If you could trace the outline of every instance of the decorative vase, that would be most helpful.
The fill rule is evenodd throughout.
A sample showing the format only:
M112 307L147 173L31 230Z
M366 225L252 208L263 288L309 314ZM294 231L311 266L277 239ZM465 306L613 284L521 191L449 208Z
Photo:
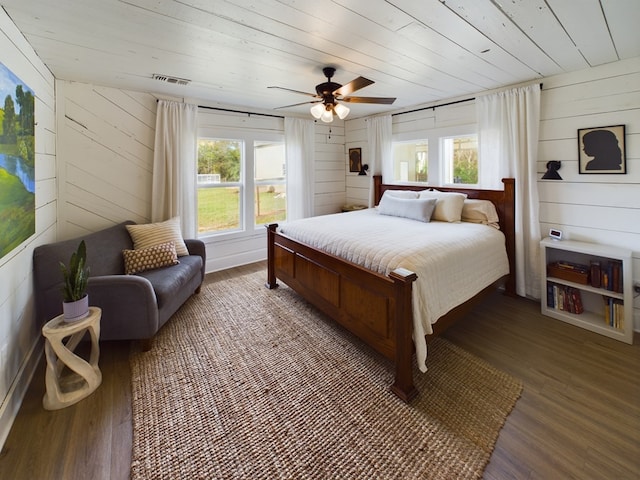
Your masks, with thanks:
M89 308L88 295L86 295L79 300L71 302L63 302L63 314L65 322L73 322L78 321L86 317L89 313Z

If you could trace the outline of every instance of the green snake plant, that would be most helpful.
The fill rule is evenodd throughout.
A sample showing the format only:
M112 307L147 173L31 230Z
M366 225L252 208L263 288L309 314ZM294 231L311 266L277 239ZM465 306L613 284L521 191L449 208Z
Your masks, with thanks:
M60 262L60 267L63 275L64 283L62 290L64 302L72 302L82 299L86 294L90 268L86 264L86 246L83 239L78 246L77 251L72 253L68 269L64 263Z

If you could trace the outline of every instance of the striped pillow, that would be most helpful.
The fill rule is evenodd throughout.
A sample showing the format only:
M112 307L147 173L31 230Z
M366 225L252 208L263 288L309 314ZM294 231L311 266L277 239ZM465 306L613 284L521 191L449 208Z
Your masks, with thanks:
M134 243L134 249L140 249L172 241L175 245L176 251L178 256L190 255L182 237L180 225L180 217L175 217L166 221L157 223L134 225L125 225Z

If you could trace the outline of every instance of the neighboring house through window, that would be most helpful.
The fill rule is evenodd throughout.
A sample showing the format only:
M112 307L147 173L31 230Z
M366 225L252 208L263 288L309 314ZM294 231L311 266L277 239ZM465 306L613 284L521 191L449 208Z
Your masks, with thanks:
M198 230L200 237L204 236L238 232L250 232L267 223L286 221L286 165L283 135L240 132L241 133L227 132L223 135L214 135L218 132L201 132L198 142L198 169L197 196Z

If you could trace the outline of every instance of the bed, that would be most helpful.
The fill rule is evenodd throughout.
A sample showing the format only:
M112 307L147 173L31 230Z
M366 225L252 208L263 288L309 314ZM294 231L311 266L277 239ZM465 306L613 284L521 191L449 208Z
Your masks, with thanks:
M381 209L369 209L299 220L279 227L275 224L267 225L267 288L277 288L279 278L312 304L394 362L395 378L390 390L407 403L418 394L413 382L413 356L415 351L419 370L426 371L427 342L462 316L488 293L503 285L507 294L515 295L514 179L503 179L504 190L457 189L436 187L439 192L463 192L468 199L487 200L493 203L499 222L499 230L487 225L471 223L421 222L396 216L380 215ZM387 197L425 190L425 186L383 184L381 176L374 176L374 196L377 206L387 190ZM391 245L407 238L438 238L436 251L420 253L425 246L408 243L399 245L402 255L391 249ZM468 253L475 244L484 245L500 244L501 252L496 252L494 246L486 253ZM404 231L397 241L387 238L386 231ZM464 287L448 284L452 278L460 280ZM459 232L465 232L460 245L454 237ZM446 276L437 274L446 270Z

